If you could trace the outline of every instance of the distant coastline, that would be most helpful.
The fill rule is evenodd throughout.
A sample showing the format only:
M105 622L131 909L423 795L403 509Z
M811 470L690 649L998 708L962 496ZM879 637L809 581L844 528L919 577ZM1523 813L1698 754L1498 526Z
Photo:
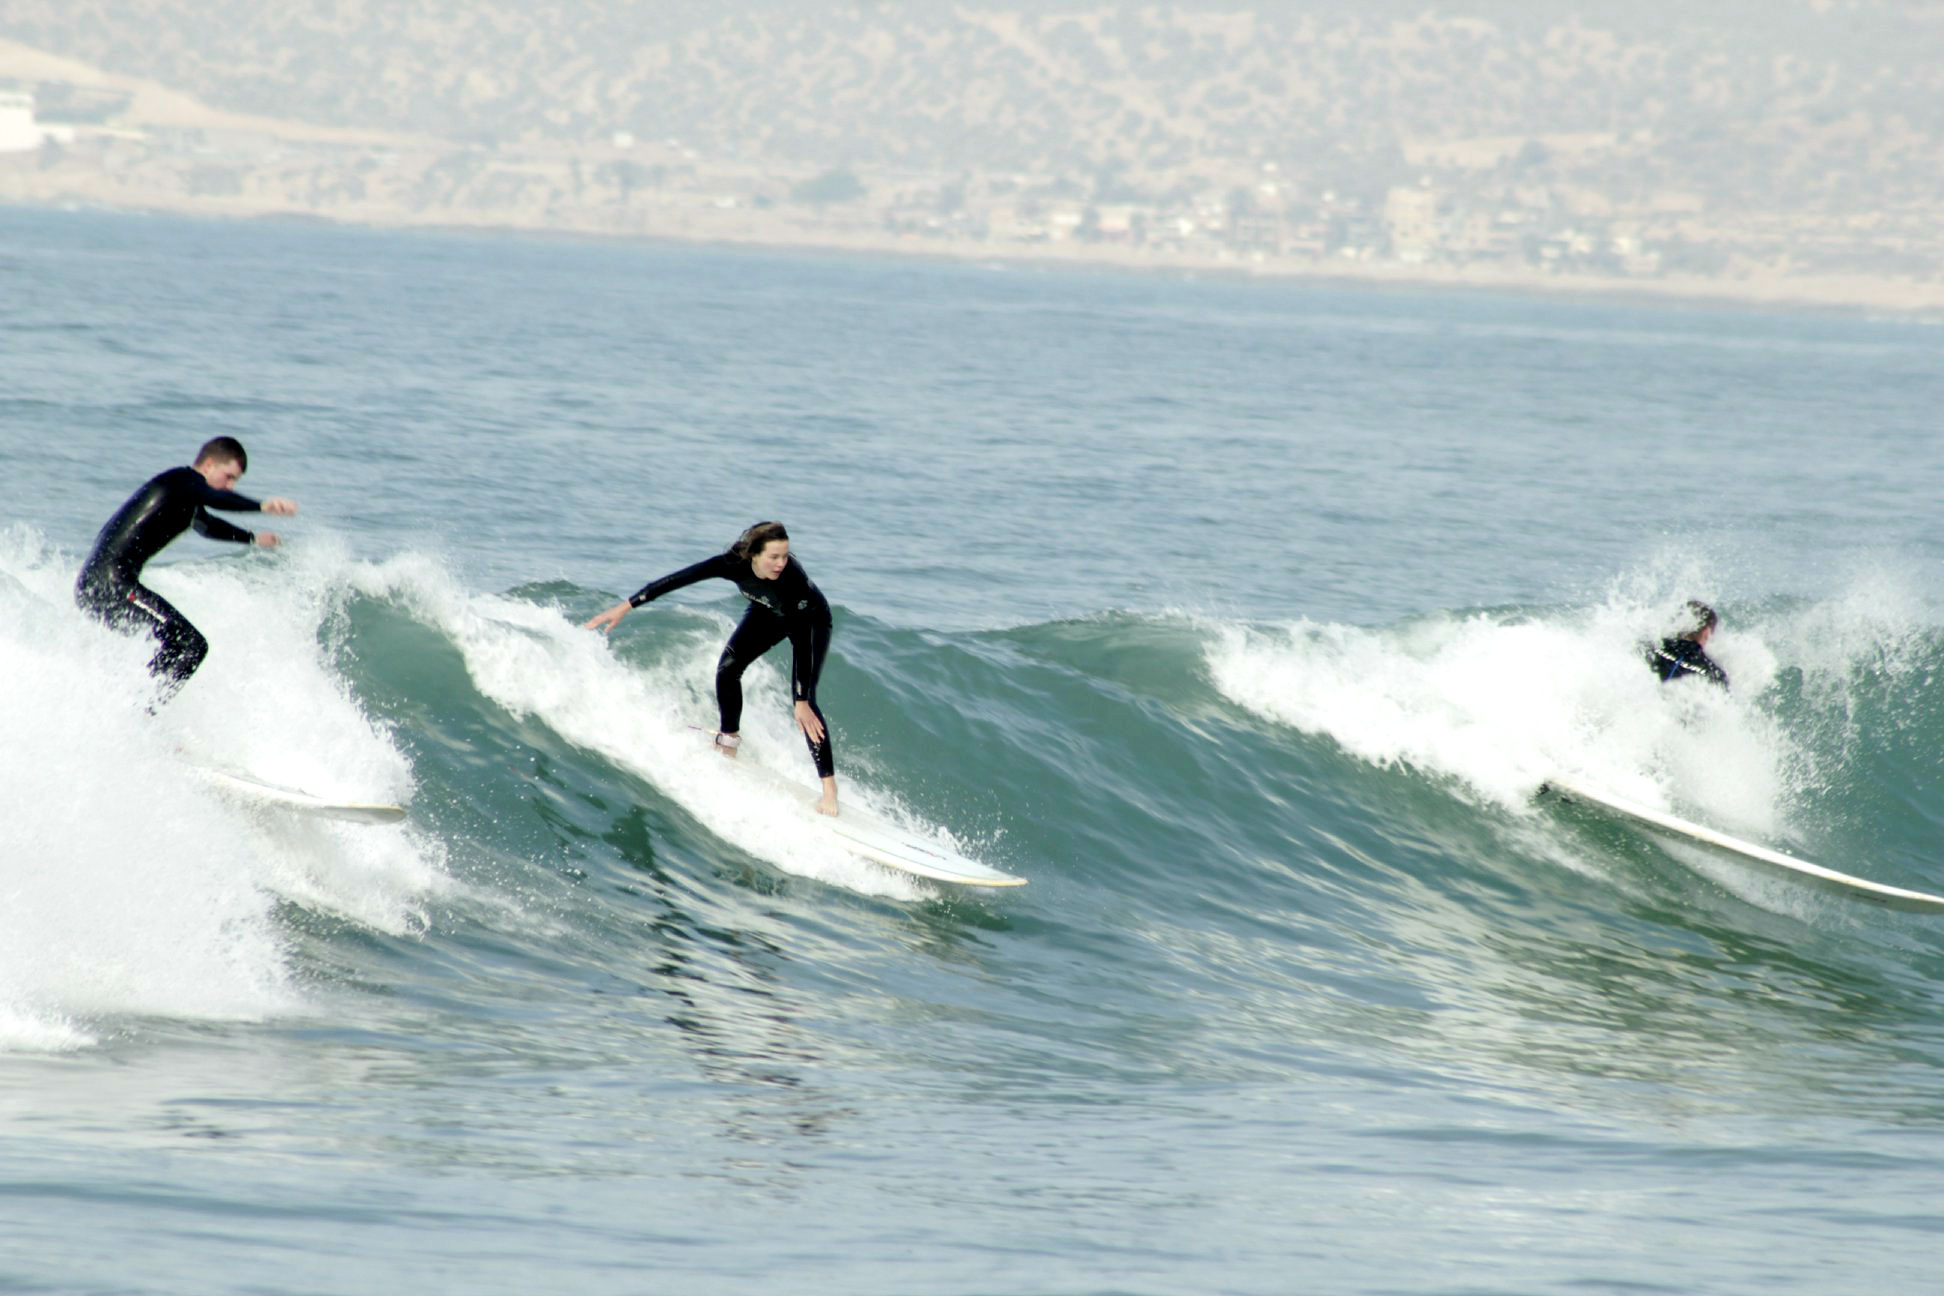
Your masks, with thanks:
M1646 278L1477 267L1406 265L1391 262L1339 263L1213 255L1101 245L1001 245L969 239L903 237L887 232L793 228L786 222L687 222L676 228L623 230L589 224L528 222L483 213L471 219L449 210L433 213L363 211L354 216L279 206L205 201L113 201L81 191L29 196L0 187L0 203L41 211L86 210L357 229L535 237L700 246L792 253L833 253L1019 267L1214 276L1379 288L1468 290L1548 297L1887 315L1944 321L1944 285L1873 276L1712 278L1685 274Z
M473 24L400 22L390 9L331 14L161 0L172 21L149 30L116 22L94 1L24 0L15 30L0 39L0 202L317 221L374 228L443 228L1328 282L1944 317L1944 230L1938 121L1903 105L1937 100L1922 40L1865 31L1821 5L1785 38L1718 15L1682 22L1493 21L1431 11L1403 24L1367 14L1193 14L1137 5L1074 15L1003 4L925 21L887 5L823 15L697 13L692 25L630 24L630 6L603 0L547 16L484 0Z

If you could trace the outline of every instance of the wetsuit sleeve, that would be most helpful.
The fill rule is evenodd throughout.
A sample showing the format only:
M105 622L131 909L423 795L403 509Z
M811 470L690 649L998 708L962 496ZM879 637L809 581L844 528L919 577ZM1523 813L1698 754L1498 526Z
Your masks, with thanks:
M209 539L242 543L254 543L255 533L208 513L199 505L192 517L191 525L201 535Z
M630 606L639 607L668 593L710 578L734 579L734 559L731 554L722 553L649 582L628 599Z
M792 649L792 685L793 701L808 702L814 709L816 705L816 687L821 669L823 649L828 644L829 632L828 621L820 625L807 619L799 618L792 623L789 633Z
M211 515L205 510L212 508L242 512L254 512L262 510L260 501L233 491L213 488L198 474L191 473L184 476L183 485L195 501L196 507L191 519L191 526L201 535L209 539L242 543L254 543L255 533Z
M202 479L198 473L183 478L183 483L195 500L199 508L215 508L227 511L251 512L260 511L262 506L260 501L234 491L215 488Z
M815 585L805 575L802 580L805 607L790 619L789 637L792 645L792 678L793 700L808 702L815 710L817 685L831 638L832 620L829 605Z
M1697 654L1699 669L1710 682L1717 684L1726 690L1729 686L1729 680L1725 671L1711 658L1703 654Z

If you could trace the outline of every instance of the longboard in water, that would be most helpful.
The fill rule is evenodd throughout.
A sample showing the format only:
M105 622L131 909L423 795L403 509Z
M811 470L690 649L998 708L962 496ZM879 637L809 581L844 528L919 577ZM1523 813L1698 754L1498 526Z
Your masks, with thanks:
M406 808L396 804L335 801L301 790L264 782L251 777L211 767L195 766L197 774L227 793L260 804L319 817L369 824L394 823L406 816Z
M958 854L933 841L918 837L849 805L835 818L810 812L812 817L847 850L868 860L936 881L968 886L1003 888L1026 885L1028 879L1008 874Z
M840 805L840 815L831 818L811 809L819 794L742 756L731 762L740 778L763 787L767 794L787 799L802 808L807 830L828 835L840 848L871 862L936 881L965 886L997 888L1024 886L1028 880L993 868L959 854L941 844L916 835L851 805Z
M1895 908L1923 912L1944 912L1944 896L1904 889L1813 864L1654 809L1616 795L1564 779L1551 778L1545 786L1564 797L1598 807L1621 818L1721 851L1733 857L1773 867L1799 880L1816 884L1844 895Z

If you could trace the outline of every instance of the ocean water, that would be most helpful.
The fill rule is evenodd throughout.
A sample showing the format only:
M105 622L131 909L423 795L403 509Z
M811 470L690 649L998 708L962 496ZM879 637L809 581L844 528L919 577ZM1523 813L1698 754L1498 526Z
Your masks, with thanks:
M441 236L0 210L0 667L0 855L0 1290L37 1292L1824 1293L1931 1290L1944 1223L1944 919L1883 910L1688 851L1538 795L1565 772L1827 864L1907 887L1944 891L1944 532L1944 332L1926 322L526 239ZM837 611L823 687L845 796L1031 881L1013 892L951 891L846 857L698 750L716 650L740 609L728 586L694 588L632 615L607 642L577 627L594 610L774 516ZM151 717L144 646L84 621L68 590L97 527L137 484L221 432L249 445L248 492L297 498L275 553L179 539L148 574L215 644L191 687ZM223 799L192 772L210 758L330 795L409 800L407 823L380 829L283 816ZM1693 596L1716 604L1732 692L1656 685L1639 657ZM750 672L746 757L805 780L781 648Z

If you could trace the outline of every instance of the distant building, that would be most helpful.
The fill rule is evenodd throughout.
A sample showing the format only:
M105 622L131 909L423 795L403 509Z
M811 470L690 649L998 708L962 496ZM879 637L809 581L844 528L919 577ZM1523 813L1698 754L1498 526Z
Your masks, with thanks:
M1283 255L1285 251L1286 220L1280 210L1252 212L1236 216L1231 222L1230 242L1235 247L1269 255Z
M36 122L34 98L31 94L19 92L0 92L0 153L18 153L38 150L43 142L43 132Z
M988 213L986 219L987 238L994 241L1017 242L1044 242L1049 232L1045 222L1013 205L995 205Z
M1104 240L1125 241L1133 238L1136 220L1134 206L1125 204L1101 205L1097 210L1097 234Z
M1430 260L1440 244L1437 212L1438 202L1435 192L1419 187L1393 187L1387 194L1384 211L1384 222L1391 244L1392 254L1397 260L1407 263L1422 263Z
M1047 224L1049 236L1055 241L1063 241L1073 239L1086 221L1086 210L1078 206L1069 204L1064 204L1055 207L1048 217Z

